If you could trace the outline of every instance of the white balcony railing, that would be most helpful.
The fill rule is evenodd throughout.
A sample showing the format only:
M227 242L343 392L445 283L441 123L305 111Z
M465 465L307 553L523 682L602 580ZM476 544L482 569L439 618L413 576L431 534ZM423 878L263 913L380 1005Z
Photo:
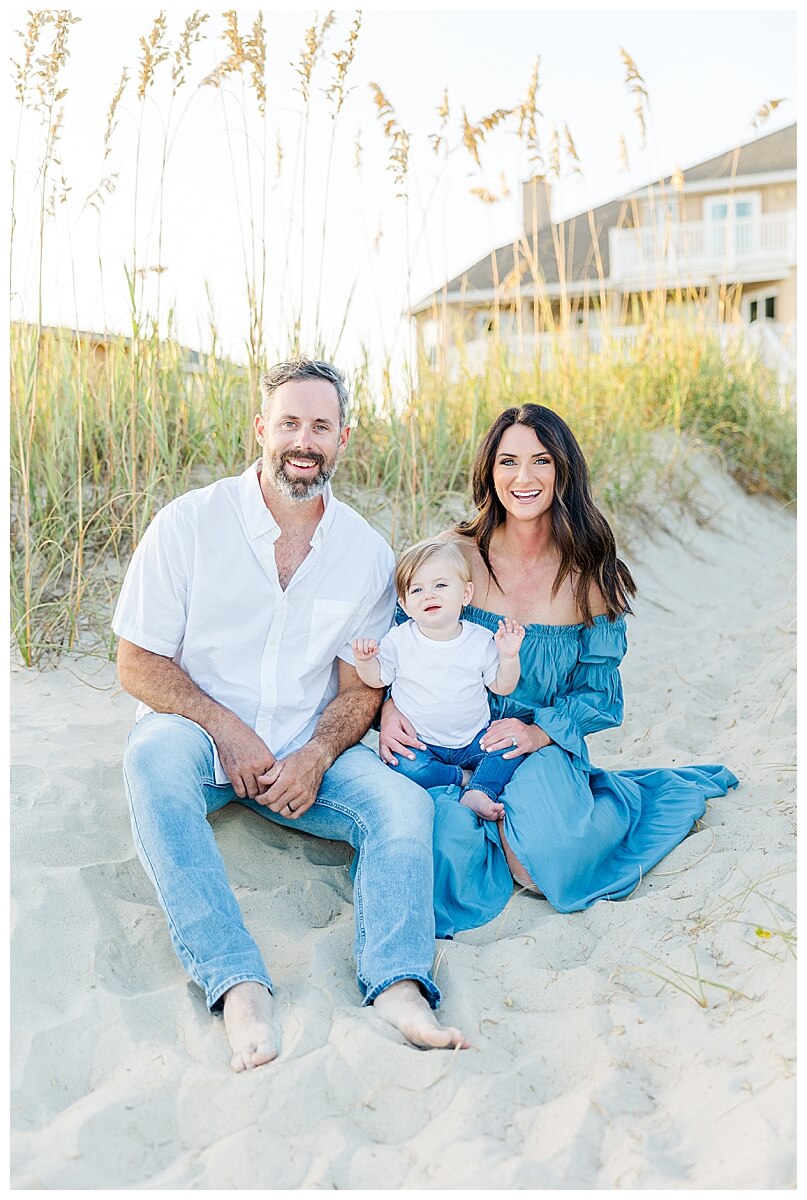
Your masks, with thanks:
M772 273L788 269L796 263L796 211L789 211L778 214L766 214L751 218L677 223L671 222L659 227L647 226L629 229L609 230L610 268L611 281L619 283L666 281L686 282L704 278L737 276L769 269Z
M630 358L636 343L648 338L648 329L645 325L612 326L607 330L594 325L562 333L544 332L539 335L505 335L496 340L489 336L474 339L448 349L444 363L451 378L458 379L463 370L472 375L480 373L492 352L503 349L514 363L539 363L541 369L551 369L563 356L569 356L583 363L607 350L611 360ZM793 383L796 375L796 327L761 320L750 325L716 323L703 326L704 336L715 336L724 348L740 343L776 372L782 385ZM430 355L431 366L437 366L439 360L436 348ZM690 323L690 330L695 332L699 326Z

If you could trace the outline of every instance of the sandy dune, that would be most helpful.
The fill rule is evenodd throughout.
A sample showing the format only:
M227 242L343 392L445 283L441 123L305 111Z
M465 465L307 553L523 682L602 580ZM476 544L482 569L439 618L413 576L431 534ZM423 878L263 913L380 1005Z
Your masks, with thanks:
M212 819L233 886L275 977L285 1026L282 1058L244 1077L231 1073L223 1030L177 964L152 890L134 854L120 775L121 751L135 703L117 689L111 666L84 657L41 672L12 669L13 906L12 1181L17 1188L789 1188L795 1182L794 727L794 519L773 503L745 496L724 474L711 470L700 494L701 522L669 516L669 532L634 536L628 553L641 589L624 673L627 717L624 727L592 739L593 761L610 767L725 761L742 780L738 791L711 803L702 826L642 882L630 899L564 917L537 898L518 893L495 923L437 946L437 978L445 993L444 1018L469 1032L475 1048L463 1053L419 1053L357 1002L351 955L353 914L347 848L289 832L233 805Z

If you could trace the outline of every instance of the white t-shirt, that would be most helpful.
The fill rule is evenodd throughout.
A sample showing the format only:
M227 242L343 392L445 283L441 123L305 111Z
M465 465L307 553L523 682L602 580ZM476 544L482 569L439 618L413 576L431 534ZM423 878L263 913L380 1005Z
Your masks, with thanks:
M499 654L491 632L469 621L460 621L461 633L450 641L439 641L426 637L412 619L390 630L380 643L378 659L382 683L391 685L391 693L397 707L412 723L423 742L448 748L466 746L490 721L490 712L486 686L495 680L499 666Z
M273 547L281 531L264 502L255 463L239 477L226 478L177 498L156 514L132 557L113 619L115 634L149 651L172 658L209 696L232 710L258 733L278 759L309 741L319 716L338 692L337 657L353 666L352 640L360 635L381 638L390 627L396 602L392 580L394 557L389 545L354 510L324 490L324 513L311 540L311 549L284 591L279 584ZM216 782L228 782L216 754ZM140 703L137 720L152 710Z

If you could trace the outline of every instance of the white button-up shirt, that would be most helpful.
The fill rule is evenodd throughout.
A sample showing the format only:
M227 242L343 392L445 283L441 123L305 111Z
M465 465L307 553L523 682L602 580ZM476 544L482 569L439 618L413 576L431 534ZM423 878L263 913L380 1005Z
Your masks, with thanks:
M380 639L390 628L395 602L392 572L395 559L389 546L357 512L334 497L328 485L323 496L325 510L311 540L311 549L283 591L278 578L273 545L282 531L263 501L256 463L238 477L226 478L177 498L155 516L132 557L112 621L115 634L149 651L173 659L205 693L231 710L256 731L278 759L308 742L319 717L338 691L337 657L353 665L351 641L358 636ZM228 782L216 754L216 781ZM141 702L136 719L152 711Z

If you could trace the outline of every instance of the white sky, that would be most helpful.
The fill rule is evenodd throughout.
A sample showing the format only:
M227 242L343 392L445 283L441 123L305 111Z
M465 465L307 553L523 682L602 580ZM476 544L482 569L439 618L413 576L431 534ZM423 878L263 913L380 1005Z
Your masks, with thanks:
M438 130L437 108L448 87L451 146L457 146L463 107L472 121L524 98L536 57L540 54L539 131L546 152L553 126L570 129L585 174L561 179L555 190L555 215L568 216L676 168L690 165L751 139L750 120L765 101L787 98L761 130L767 133L796 120L796 15L783 9L555 10L532 7L524 11L366 9L348 84L352 87L336 126L328 209L324 209L326 167L333 125L323 93L333 79L332 53L343 45L354 13L340 9L313 82L304 198L302 194L302 105L294 71L313 12L264 11L268 48L267 335L269 358L285 355L289 323L300 307L303 238L305 261L303 324L311 350L318 295L320 331L331 354L353 290L337 360L350 366L365 344L374 356L399 355L408 338L401 311L519 231L521 181L530 171L512 121L489 136L479 169L461 146L444 161L432 155L427 135ZM143 114L136 233L138 266L157 264L157 196L162 133L170 102L169 63L164 63L143 107L135 96L141 36L149 34L157 9L73 8L82 21L71 29L60 158L71 192L46 225L42 296L44 322L126 331L130 327L124 266L133 261L136 146L141 108ZM187 107L166 167L160 312L173 307L180 340L205 349L209 344L209 287L221 346L240 359L248 326L240 222L262 221L257 183L251 206L238 87L196 90L196 83L225 55L222 13L214 11L176 104L174 119ZM10 155L18 163L11 315L36 319L38 253L36 182L41 143L34 116L25 114L20 147L16 147L18 108L9 98ZM377 82L393 105L399 125L411 132L409 206L395 196L383 133L372 102L370 80ZM643 151L619 47L627 49L644 77L650 100L648 148ZM106 112L124 65L132 78L122 101L109 159L102 161ZM100 219L83 203L104 175L118 173L116 190L104 203ZM247 100L253 172L259 171L262 132L252 93ZM512 197L489 208L469 193L477 185L499 193L503 171ZM170 6L167 41L174 47L188 8ZM632 170L620 171L618 135L626 137ZM278 133L284 150L282 174L275 178L274 147ZM238 9L240 30L247 32L257 10ZM27 14L15 9L8 28L23 29ZM147 304L154 312L156 276L148 276ZM319 289L322 217L326 223L324 267ZM362 147L361 173L353 165L357 133ZM21 43L11 34L10 57L19 59ZM228 122L236 175L229 157Z

